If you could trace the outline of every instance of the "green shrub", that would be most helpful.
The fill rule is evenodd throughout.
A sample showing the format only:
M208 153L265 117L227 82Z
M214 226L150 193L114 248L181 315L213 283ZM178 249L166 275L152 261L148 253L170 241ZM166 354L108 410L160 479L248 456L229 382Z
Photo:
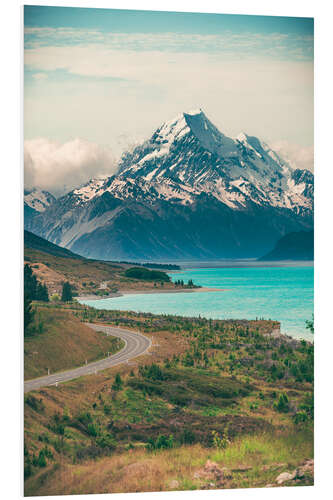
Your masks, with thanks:
M28 479L32 474L32 467L30 462L26 462L24 465L24 480Z
M37 412L43 412L45 408L45 406L42 399L38 399L34 396L30 394L28 394L25 398L24 400L26 404L30 406L31 408Z
M214 447L220 449L225 449L230 443L230 441L228 437L228 427L227 425L222 435L219 435L217 431L216 430L212 430L212 434L213 444Z
M296 425L300 425L308 422L309 421L309 417L306 411L302 410L300 410L293 416L293 420Z
M189 428L185 428L181 435L180 439L182 444L193 444L195 441L195 435L193 431Z
M38 458L36 464L39 467L44 467L48 464L47 463L44 450L41 450L39 453Z
M166 379L165 375L159 365L153 363L150 365L139 367L139 373L143 378L153 380L161 380L161 381Z
M154 450L165 449L169 449L174 447L174 439L172 434L168 436L163 435L159 435L155 441L153 438L149 438L146 448L151 451Z
M98 446L98 447L110 450L114 450L115 449L117 444L113 436L105 433L100 436L96 438L96 446Z
M96 437L97 436L99 431L97 425L94 423L89 423L87 426L87 431L88 435L92 437Z
M286 413L287 412L289 411L289 400L286 394L285 393L281 393L279 396L278 402L274 403L274 407L277 411Z
M123 383L121 377L119 373L117 373L115 377L114 384L113 382L112 388L113 390L118 391L122 389L123 385Z
M111 407L109 405L105 404L104 403L103 410L105 415L110 415L111 411Z

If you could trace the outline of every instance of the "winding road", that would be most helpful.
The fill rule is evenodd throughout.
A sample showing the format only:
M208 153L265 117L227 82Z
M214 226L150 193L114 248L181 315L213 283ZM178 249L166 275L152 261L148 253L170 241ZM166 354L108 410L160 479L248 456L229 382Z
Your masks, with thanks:
M129 361L129 360L145 353L151 345L151 340L140 333L131 331L125 329L96 324L87 323L87 326L97 331L101 331L109 335L121 338L125 342L125 346L115 354L101 360L84 365L80 367L57 373L30 380L24 382L24 393L46 386L53 385L80 377L86 375L93 374L97 372L117 365Z

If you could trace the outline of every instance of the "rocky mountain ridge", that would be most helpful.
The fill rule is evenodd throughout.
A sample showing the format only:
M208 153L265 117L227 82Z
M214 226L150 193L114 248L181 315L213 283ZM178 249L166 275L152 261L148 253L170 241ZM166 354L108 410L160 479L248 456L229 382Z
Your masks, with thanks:
M242 133L236 138L227 137L212 124L201 110L188 113L183 113L157 129L151 138L122 156L117 174L105 179L94 179L53 202L41 213L28 222L28 229L51 241L88 257L112 259L135 258L156 259L257 257L270 250L278 238L289 232L313 229L313 174L305 170L294 170L267 145L255 137Z

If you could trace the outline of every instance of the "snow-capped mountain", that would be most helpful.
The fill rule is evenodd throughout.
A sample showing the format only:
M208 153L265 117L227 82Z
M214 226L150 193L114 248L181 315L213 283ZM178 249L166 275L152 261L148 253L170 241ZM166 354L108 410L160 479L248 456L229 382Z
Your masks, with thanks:
M29 190L24 190L24 221L25 229L29 229L34 225L34 221L35 217L46 210L56 199L52 194L46 191L42 190L38 188L34 188Z
M253 257L262 254L287 232L313 228L313 174L305 170L294 170L267 145L256 138L242 133L236 138L227 137L212 124L202 110L181 114L174 119L163 124L150 138L122 157L117 175L104 179L91 180L88 184L69 193L50 205L41 215L35 218L33 231L55 243L90 257L113 259L124 258L192 258Z
M307 184L311 183L311 174L305 178L296 177L292 168L264 143L258 139L242 133L235 139L225 136L209 121L203 112L201 110L188 113L183 113L174 120L166 123L156 131L150 140L137 147L132 154L124 156L120 165L120 173L108 188L110 192L114 192L116 196L122 197L121 193L125 191L127 197L131 192L131 184L138 183L141 188L148 193L155 190L159 198L187 203L193 203L196 196L202 192L213 195L217 199L231 208L239 209L253 203L260 205L267 205L296 210L312 210L313 199L305 194Z
M30 190L25 190L24 195L24 203L32 209L38 212L43 212L48 206L54 202L56 198L50 193L44 190L38 188L34 188Z

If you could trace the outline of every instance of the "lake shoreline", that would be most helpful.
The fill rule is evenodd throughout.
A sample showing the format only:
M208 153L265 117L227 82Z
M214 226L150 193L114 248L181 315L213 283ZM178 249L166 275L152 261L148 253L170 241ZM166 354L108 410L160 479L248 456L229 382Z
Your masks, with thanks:
M99 296L95 295L79 296L74 298L79 301L88 300L97 300L95 301L106 299L119 297L123 297L128 295L145 294L149 294L184 293L197 293L220 292L224 292L229 290L225 289L213 287L197 287L199 288L185 289L176 289L156 290L152 289L144 290L121 290L117 292L111 293L109 295Z
M295 267L246 268L206 268L186 270L181 273L176 273L173 279L181 279L186 283L190 279L203 288L188 289L179 287L157 287L144 290L144 286L137 284L138 290L131 289L126 284L116 293L101 297L91 296L80 297L80 301L97 308L138 311L156 314L171 314L189 317L198 316L213 319L228 319L237 318L254 319L273 318L281 323L281 332L294 338L302 338L312 341L313 337L306 327L306 321L311 319L313 311L313 268L302 266ZM103 299L114 297L114 300L99 301ZM226 294L219 293L227 290Z

